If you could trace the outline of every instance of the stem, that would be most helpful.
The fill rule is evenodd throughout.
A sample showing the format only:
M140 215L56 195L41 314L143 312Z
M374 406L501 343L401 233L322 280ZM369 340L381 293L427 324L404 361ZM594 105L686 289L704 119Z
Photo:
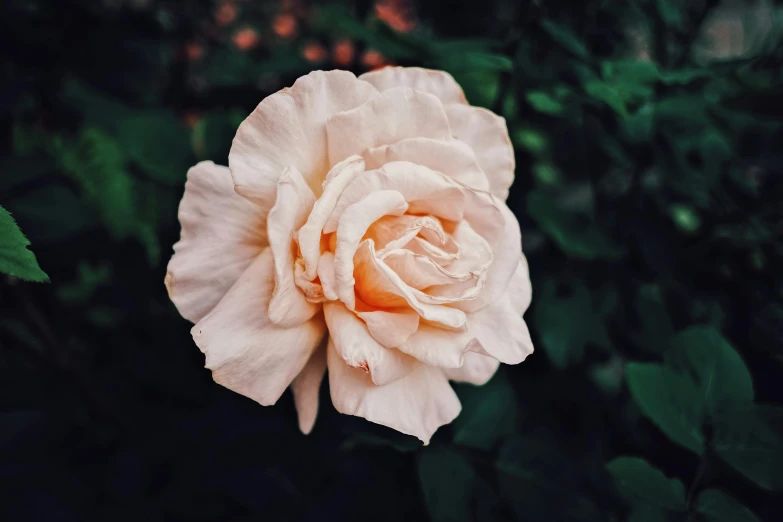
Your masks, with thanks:
M710 457L709 452L705 452L705 454L701 457L698 469L695 477L687 493L686 502L689 510L691 509L695 496L702 490L708 476L710 469Z

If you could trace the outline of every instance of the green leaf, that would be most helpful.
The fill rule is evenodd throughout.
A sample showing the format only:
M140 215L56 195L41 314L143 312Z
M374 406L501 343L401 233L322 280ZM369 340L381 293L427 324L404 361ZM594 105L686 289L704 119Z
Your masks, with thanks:
M0 272L28 281L37 282L49 282L49 277L39 266L34 254L27 248L30 244L17 225L9 212L0 206Z
M541 183L547 185L556 185L560 182L561 176L559 171L553 164L546 162L538 162L533 167L533 172L537 180Z
M714 72L708 69L694 68L682 68L684 69L670 70L661 72L661 78L664 83L668 85L686 85L698 80L711 78L714 76Z
M602 76L607 80L611 80L618 83L638 86L652 84L660 79L660 72L657 66L654 62L643 60L619 60L615 61L607 61L602 63Z
M584 60L590 60L590 54L587 48L581 40L569 29L550 20L544 20L541 24L542 28L547 32L552 39L574 55Z
M587 93L594 98L605 103L622 116L627 116L627 110L624 98L616 87L607 83L600 81L589 81L584 86Z
M472 507L473 492L478 479L475 472L469 462L461 455L454 451L436 448L422 450L417 461L419 480L427 509L433 522L465 522L473 520Z
M687 234L693 234L697 232L701 225L701 220L697 212L690 205L675 204L670 207L670 213L674 222L680 230Z
M216 111L208 114L199 120L194 129L192 138L194 153L199 160L210 160L219 165L227 165L232 141L237 131L236 116L235 112Z
M111 236L120 240L132 237L138 240L145 246L150 263L154 265L159 257L159 248L152 221L166 206L166 188L158 185L147 191L152 181L135 179L127 169L127 159L119 143L103 130L87 128L73 141L61 139L56 140L54 148L60 164L66 175L79 185L84 198L98 213L104 226Z
M783 446L783 407L755 405L726 411L720 414L715 420L714 450L721 459L763 488L772 491L783 491L783 485Z
M548 357L556 368L563 369L573 363L581 361L586 344L592 343L607 349L611 346L602 316L588 288L582 283L575 284L568 296L558 296L554 282L548 279L541 287L539 296L533 309L533 320L540 335L541 342Z
M632 457L619 457L607 464L606 468L612 476L616 484L626 497L632 500L640 499L654 505L675 511L686 511L685 491L682 482L677 479L669 479L659 470L653 467L644 459Z
M625 250L614 242L593 220L583 214L569 211L562 208L553 197L542 189L538 189L529 193L527 199L527 211L543 230L568 256L588 260L593 260L602 258L617 259L624 255Z
M439 62L442 67L447 70L463 70L474 71L478 70L493 71L511 71L513 68L513 62L507 57L499 54L476 51L456 55L444 56L440 58Z
M528 102L536 111L551 115L558 115L562 114L564 108L562 104L547 93L542 91L531 91L525 94Z
M179 185L185 182L187 169L193 163L188 135L185 129L173 114L165 112L143 112L133 115L124 121L119 131L119 139L131 159L142 168L149 177L162 183Z
M654 131L654 106L649 102L641 107L635 112L626 116L622 121L622 125L626 135L630 141L642 144L646 144L652 139Z
M626 365L626 376L631 395L643 414L655 424L674 442L699 454L704 451L704 437L702 433L703 407L700 391L690 379L677 373L669 368L654 364L630 363Z
M498 93L500 79L500 75L497 71L483 70L449 69L447 65L442 68L451 73L455 79L462 87L466 97L471 104L478 106L489 107L494 103Z
M513 139L514 143L530 151L533 155L540 156L548 150L549 144L546 135L537 130L529 128L518 128L513 134Z
M81 132L76 141L60 140L55 141L55 151L59 162L66 175L80 187L84 198L96 209L108 231L115 237L122 239L131 233L136 224L136 218L133 198L134 192L134 185L132 177L126 168L126 158L118 142L104 131L94 128L87 128Z
M462 405L462 411L454 422L454 443L475 448L489 450L493 448L499 440L514 432L518 414L515 395L504 371L499 371L486 385L479 387L467 384L455 384L454 387Z
M671 347L667 354L668 362L677 370L685 373L693 378L700 390L701 400L705 405L707 412L713 415L726 408L735 405L748 405L752 403L754 395L751 375L740 356L729 343L718 331L711 327L696 326L679 333L673 338Z
M696 502L695 507L696 512L702 514L706 522L759 522L755 515L746 507L732 497L718 490L710 489L702 492L699 496Z

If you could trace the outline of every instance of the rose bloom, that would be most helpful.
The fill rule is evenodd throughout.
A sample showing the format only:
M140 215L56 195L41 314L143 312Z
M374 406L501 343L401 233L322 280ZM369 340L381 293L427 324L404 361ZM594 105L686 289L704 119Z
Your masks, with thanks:
M523 316L531 300L531 287L518 224L505 202L514 174L515 160L504 119L485 109L470 106L454 78L443 72L414 68L389 67L357 77L347 71L313 72L265 99L239 127L229 155L229 168L202 161L190 170L179 212L182 232L164 282L181 315L195 324L191 332L216 382L263 405L273 405L290 385L303 432L309 433L316 419L319 386L328 368L330 395L336 409L429 441L435 430L457 417L462 406L448 381L485 384L501 364L519 364L534 350Z

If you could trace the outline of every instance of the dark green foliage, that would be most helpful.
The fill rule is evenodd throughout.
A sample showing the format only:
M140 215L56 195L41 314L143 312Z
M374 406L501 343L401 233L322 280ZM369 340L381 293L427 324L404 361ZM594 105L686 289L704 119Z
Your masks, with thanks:
M686 511L685 493L682 481L675 479L668 479L661 471L654 468L643 459L628 457L618 457L607 464L607 469L612 476L620 490L633 502L640 500L665 509L675 511Z
M783 408L764 405L749 406L723 412L715 421L715 451L718 456L735 469L765 489L776 491L783 491L783 470L780 465L783 455Z
M706 522L754 522L759 521L752 512L732 497L718 490L705 490L699 496L696 502L695 509L697 513L703 516Z
M626 375L630 392L643 414L659 427L671 440L699 454L704 451L704 437L701 431L703 419L703 406L698 388L690 379L664 366L653 364L630 363L626 367Z
M460 445L478 449L491 450L505 437L515 432L519 416L518 407L513 389L504 372L500 370L484 387L477 387L469 385L457 385L455 388L462 404L462 411L459 417L454 421L454 442Z
M657 0L517 0L384 2L408 7L414 30L400 33L378 18L374 1L281 2L205 0L10 0L0 3L0 44L13 51L0 55L0 384L0 520L391 520L562 522L743 522L778 520L783 510L783 204L783 59L779 1L753 1L757 16L737 2ZM445 69L460 82L470 103L488 108L505 117L518 162L508 204L519 220L534 290L527 321L537 351L521 365L502 368L485 386L455 385L464 410L425 447L411 437L334 412L325 383L313 434L301 436L289 394L267 409L215 385L162 283L172 245L180 235L177 210L189 166L206 159L225 166L237 126L261 100L313 69L345 68L359 74L371 67L366 52L379 52L387 63ZM298 18L294 33L284 37L274 34L275 17L288 9ZM250 26L260 37L253 49L239 50L233 36ZM349 39L354 55L338 63L334 46ZM218 11L232 5L237 18L218 24ZM323 46L323 56L308 59L302 51L310 45Z
M0 206L0 236L1 240L0 255L0 272L19 278L26 281L41 282L48 281L48 276L40 268L34 254L27 248L30 243L20 230L9 212Z

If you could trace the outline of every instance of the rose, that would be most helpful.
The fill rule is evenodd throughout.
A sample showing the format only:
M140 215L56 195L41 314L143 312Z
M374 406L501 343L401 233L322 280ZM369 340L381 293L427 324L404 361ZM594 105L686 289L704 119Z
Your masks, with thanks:
M272 405L291 385L302 431L309 432L316 418L319 385L328 366L331 397L336 409L419 437L426 444L438 427L454 420L462 407L448 380L484 384L501 363L519 364L534 349L522 315L530 303L531 289L518 224L504 202L513 179L514 157L504 120L487 110L469 106L458 84L446 73L415 68L387 68L358 77L345 71L314 72L296 81L293 87L268 96L239 127L229 157L229 169L205 161L190 169L179 211L182 233L165 276L169 295L183 316L196 323L191 332L217 382L264 405Z

